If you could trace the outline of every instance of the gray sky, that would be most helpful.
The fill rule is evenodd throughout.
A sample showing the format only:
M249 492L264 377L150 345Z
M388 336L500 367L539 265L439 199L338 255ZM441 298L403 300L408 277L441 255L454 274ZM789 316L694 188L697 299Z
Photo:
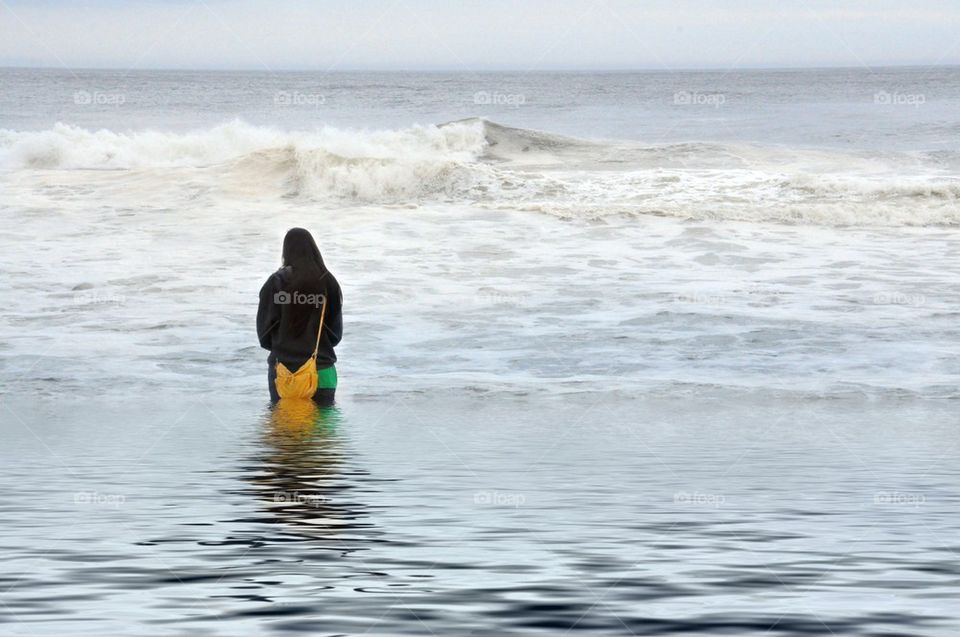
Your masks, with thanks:
M63 0L0 0L0 66L155 68L354 69L558 69L691 68L779 66L841 66L960 63L960 0L466 0L107 0L82 2Z

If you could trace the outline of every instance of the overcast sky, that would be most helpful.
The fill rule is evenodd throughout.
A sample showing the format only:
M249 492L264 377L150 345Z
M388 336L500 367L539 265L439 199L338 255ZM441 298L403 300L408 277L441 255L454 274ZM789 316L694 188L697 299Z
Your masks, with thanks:
M0 0L0 66L155 68L354 69L655 69L805 66L864 66L960 63L960 0L233 0Z

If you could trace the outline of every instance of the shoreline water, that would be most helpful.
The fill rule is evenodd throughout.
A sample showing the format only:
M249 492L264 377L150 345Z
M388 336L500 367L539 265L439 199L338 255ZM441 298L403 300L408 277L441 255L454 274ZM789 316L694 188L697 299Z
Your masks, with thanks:
M496 391L511 388L549 394L566 386L586 390L681 392L724 386L736 391L777 391L827 397L848 395L956 398L956 281L952 232L940 229L843 229L703 223L664 219L583 224L539 215L449 208L400 211L349 209L323 215L323 241L331 268L344 283L348 338L340 349L340 371L369 392L476 387ZM10 241L2 265L10 274L5 321L12 327L0 360L0 373L12 393L88 392L125 384L147 391L203 392L210 382L229 390L261 390L265 356L256 346L251 312L260 284L278 264L273 249L285 227L299 225L310 206L288 206L281 214L264 217L260 203L211 214L202 200L187 210L132 214L121 207L88 208L88 200L104 203L103 194L94 190L78 198L77 209L42 215L30 211L13 218L40 235L29 241ZM201 259L184 261L176 247L190 244ZM49 256L41 262L30 259L38 250Z

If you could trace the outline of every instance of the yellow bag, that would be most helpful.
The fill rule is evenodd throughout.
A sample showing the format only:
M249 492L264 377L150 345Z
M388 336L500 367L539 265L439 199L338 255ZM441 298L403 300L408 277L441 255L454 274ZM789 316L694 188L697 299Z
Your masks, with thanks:
M324 296L316 344L312 356L296 371L292 372L282 363L277 360L276 369L275 387L280 398L311 399L317 391L318 379L316 360L323 328L326 308L326 297Z

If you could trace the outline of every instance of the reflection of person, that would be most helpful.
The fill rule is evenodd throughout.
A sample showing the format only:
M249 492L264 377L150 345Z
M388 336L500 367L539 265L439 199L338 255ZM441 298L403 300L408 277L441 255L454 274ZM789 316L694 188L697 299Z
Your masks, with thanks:
M327 536L348 525L358 517L353 504L343 499L346 489L338 469L344 459L338 444L337 426L341 415L336 407L322 407L309 400L288 400L284 399L270 408L264 433L266 453L250 480L258 487L256 491L263 499L278 522L294 525L308 537Z
M297 370L312 357L315 347L318 384L313 399L321 404L332 404L337 384L335 346L340 342L342 335L342 295L338 281L327 269L314 239L306 229L294 228L287 232L283 242L282 267L267 279L261 290L257 319L257 328L260 345L271 352L268 357L268 384L271 398L275 403L280 398L276 388L276 365L278 361L290 370ZM321 310L325 299L326 306L322 332L318 335L321 323Z

